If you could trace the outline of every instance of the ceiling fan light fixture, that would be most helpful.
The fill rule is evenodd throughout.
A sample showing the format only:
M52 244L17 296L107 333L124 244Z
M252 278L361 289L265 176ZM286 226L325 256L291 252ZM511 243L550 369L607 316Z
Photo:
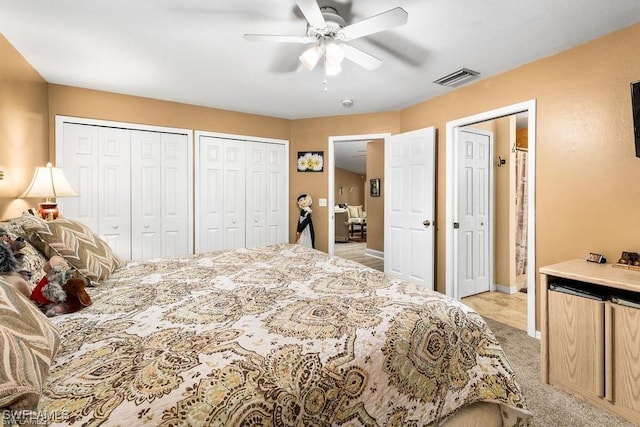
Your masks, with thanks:
M340 73L341 71L341 66L338 62L338 64L332 64L327 61L325 61L325 74L328 76L334 76Z
M337 65L341 64L345 56L344 52L340 46L333 42L330 42L326 44L325 50L326 62L332 65Z
M324 53L322 48L320 45L316 45L306 50L300 55L299 59L301 63L307 70L311 71L316 65Z

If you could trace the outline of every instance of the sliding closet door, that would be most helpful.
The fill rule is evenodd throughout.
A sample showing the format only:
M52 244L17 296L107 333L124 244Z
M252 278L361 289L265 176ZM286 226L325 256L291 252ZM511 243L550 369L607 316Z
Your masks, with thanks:
M186 135L134 130L131 133L131 189L132 259L146 259L190 254L189 239L189 194L188 177L189 169L188 140Z
M201 135L198 142L199 148L199 192L198 196L200 205L199 242L199 248L201 252L245 247L245 217L245 189L246 185L245 170L245 142L231 139L209 137Z
M198 172L197 181L199 185L199 192L197 196L199 207L198 239L200 252L209 252L224 249L224 183L223 179L224 171L224 164L223 160L224 144L223 140L216 138L200 136L198 143Z
M247 214L246 227L246 247L256 247L285 242L285 218L284 211L286 204L284 191L285 185L285 169L284 160L285 147L281 144L275 144L255 142L247 142L247 165L246 210Z
M247 168L246 177L247 181L246 192L246 247L253 247L263 246L267 244L267 224L268 196L267 192L268 186L267 180L268 172L268 161L267 144L252 142L247 142Z
M62 167L66 177L72 187L81 197L58 199L61 215L78 220L94 230L98 230L98 199L99 191L98 178L99 174L98 167L98 127L71 123L63 123L63 151L62 158L57 160L57 166Z
M131 211L130 182L130 131L126 129L100 127L98 133L98 147L99 159L98 166L100 189L98 196L98 226L95 230L104 238L117 255L123 259L131 259L131 223L130 219Z
M138 260L162 257L162 222L161 209L162 205L161 160L161 134L157 132L133 130L131 134L131 193L132 259Z
M64 216L80 221L101 235L122 259L131 259L130 232L130 193L129 168L130 130L70 123L64 123L63 157L58 164L65 169L65 174L71 185L80 196L59 201Z
M161 166L161 175L162 205L161 214L163 253L163 257L183 255L191 253L188 237L190 232L189 225L190 218L189 211L189 184L188 180L189 172L188 167L189 163L188 140L187 135L162 133L161 138L162 159Z

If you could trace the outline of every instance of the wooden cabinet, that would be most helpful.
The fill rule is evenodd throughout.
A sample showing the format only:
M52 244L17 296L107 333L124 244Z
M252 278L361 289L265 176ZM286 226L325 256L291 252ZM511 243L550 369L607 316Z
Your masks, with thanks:
M577 395L594 404L619 415L640 425L640 309L618 303L615 297L640 300L640 272L612 268L610 264L594 264L578 259L540 268L542 320L541 366L542 380ZM578 291L571 293L550 289L556 283L564 284ZM589 291L590 295L579 295L580 291Z

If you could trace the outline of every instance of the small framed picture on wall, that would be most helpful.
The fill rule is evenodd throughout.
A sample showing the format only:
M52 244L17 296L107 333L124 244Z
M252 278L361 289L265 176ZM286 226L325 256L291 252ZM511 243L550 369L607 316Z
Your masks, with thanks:
M370 179L370 196L373 197L379 197L380 195L380 178Z
M298 152L297 169L298 172L322 172L324 164L323 159L323 151L312 151L308 152Z

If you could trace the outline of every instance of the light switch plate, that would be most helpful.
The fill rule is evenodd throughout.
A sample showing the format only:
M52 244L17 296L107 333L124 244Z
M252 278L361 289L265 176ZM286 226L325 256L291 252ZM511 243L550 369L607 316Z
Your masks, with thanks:
M319 198L318 201L319 206L322 207L326 207L327 205L327 199L325 198Z

